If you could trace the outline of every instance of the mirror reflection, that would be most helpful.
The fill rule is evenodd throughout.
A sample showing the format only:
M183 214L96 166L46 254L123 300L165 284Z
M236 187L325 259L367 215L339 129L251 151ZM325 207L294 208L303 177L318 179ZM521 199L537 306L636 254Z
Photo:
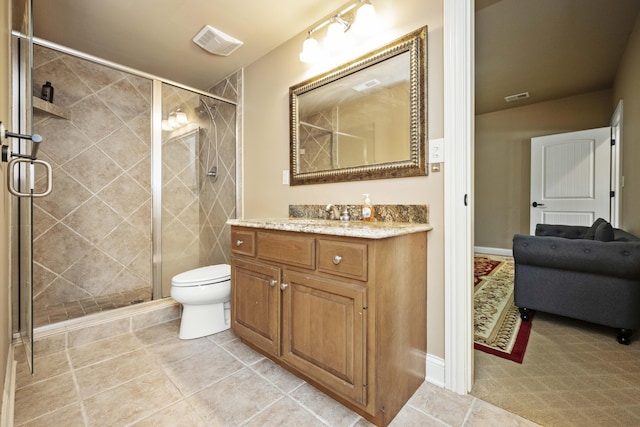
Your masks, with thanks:
M388 162L400 161L409 157L409 53L405 52L361 71L330 83L321 90L310 91L299 96L299 171L304 173ZM389 145L385 141L398 141Z
M407 176L426 175L424 164L424 146L425 124L424 116L425 46L426 27L348 65L290 88L291 114L291 185L311 183L344 181Z

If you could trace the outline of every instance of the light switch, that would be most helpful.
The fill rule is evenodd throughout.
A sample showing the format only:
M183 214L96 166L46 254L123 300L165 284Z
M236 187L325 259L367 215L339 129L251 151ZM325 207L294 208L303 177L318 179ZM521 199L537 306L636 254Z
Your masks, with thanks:
M428 163L439 163L444 162L444 153L443 148L444 142L444 138L429 140L429 159Z
M283 170L282 173L282 184L285 185L289 185L290 181L290 179L289 181L290 175L289 170Z

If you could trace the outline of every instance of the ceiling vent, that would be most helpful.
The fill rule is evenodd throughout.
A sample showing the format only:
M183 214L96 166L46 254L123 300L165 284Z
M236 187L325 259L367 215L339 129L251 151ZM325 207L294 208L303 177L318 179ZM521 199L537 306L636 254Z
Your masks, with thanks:
M368 80L370 81L365 82L351 88L359 92L369 89L376 86L378 86L382 83L379 80L375 79Z
M202 29L193 39L193 42L205 50L213 54L224 56L228 56L241 46L244 43L228 35L223 32L208 25L205 25Z
M528 92L525 92L517 94L508 96L507 96L504 98L506 102L511 102L529 98L530 96Z

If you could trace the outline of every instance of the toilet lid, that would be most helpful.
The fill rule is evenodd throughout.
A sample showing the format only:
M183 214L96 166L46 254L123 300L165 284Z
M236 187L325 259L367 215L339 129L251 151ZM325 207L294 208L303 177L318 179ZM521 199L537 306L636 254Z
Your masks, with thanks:
M216 265L203 267L187 271L177 275L172 278L172 286L195 286L216 283L229 280L230 278L230 265L224 264Z

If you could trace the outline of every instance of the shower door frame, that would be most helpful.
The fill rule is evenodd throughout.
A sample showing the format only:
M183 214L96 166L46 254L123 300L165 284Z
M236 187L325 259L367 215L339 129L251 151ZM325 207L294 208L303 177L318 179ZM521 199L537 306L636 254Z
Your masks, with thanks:
M143 72L69 48L33 36L33 44L48 48L104 66L150 80L152 84L151 111L151 211L151 240L152 244L151 259L151 282L152 300L164 298L162 294L162 233L161 229L162 219L162 104L162 84L168 84L192 92L197 95L211 98L232 105L236 108L236 163L238 159L238 148L240 136L239 114L240 102L233 101L215 94L190 87L186 85ZM236 192L236 213L241 211L238 205L238 192ZM239 166L236 172L236 182L239 183Z
M33 274L33 198L28 196L11 197L10 207L11 213L11 279L14 284L12 295L12 332L20 338L30 372L34 373ZM27 22L22 22L29 27L23 32L14 31L11 35L11 55L12 81L11 85L13 110L11 128L16 133L32 135L33 131L32 75L33 67L33 41L31 15L31 2L25 2ZM25 162L21 162L11 169L8 179L13 179L19 192L25 194L32 193L33 171ZM9 152L24 155L31 153L31 143L24 139L10 138L9 143ZM26 257L29 262L21 262Z

